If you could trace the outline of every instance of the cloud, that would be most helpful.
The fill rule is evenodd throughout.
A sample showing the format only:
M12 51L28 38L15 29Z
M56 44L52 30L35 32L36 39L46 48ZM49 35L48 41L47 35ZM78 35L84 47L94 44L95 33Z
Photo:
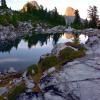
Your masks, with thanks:
M0 59L0 63L4 63L7 62L5 63L10 62L22 62L23 61L24 63L24 60L23 60L16 58L3 58L5 59Z

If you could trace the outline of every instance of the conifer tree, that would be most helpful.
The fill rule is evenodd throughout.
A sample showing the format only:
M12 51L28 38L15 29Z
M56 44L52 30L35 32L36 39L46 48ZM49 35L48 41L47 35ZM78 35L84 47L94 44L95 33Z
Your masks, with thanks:
M77 10L75 10L75 16L74 21L71 26L74 28L79 29L83 27L81 21L80 14L79 16L79 11Z
M99 18L98 13L97 15L98 11L96 6L91 7L93 6L89 6L88 12L88 16L90 19L89 26L92 28L96 28L97 26L97 22Z
M3 9L7 8L6 0L1 0L1 6Z

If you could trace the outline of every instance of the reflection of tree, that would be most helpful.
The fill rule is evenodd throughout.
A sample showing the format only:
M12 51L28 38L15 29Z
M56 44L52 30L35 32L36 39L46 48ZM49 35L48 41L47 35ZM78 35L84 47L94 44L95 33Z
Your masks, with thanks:
M26 38L25 36L25 41L29 42L28 43L28 47L30 48L34 45L37 45L37 43L40 43L41 46L44 45L45 42L47 45L47 41L49 37L48 33L47 35L45 34L46 35L42 34L33 34L31 37L27 36Z
M35 45L36 46L38 42L42 47L45 43L46 45L48 41L49 38L50 40L51 35L53 39L53 43L56 44L61 36L61 34L56 34L52 35L48 34L34 34L31 36L27 36L24 38L24 42L25 40L28 44L29 49L30 48ZM13 41L12 40L8 41L4 41L0 43L0 51L3 52L10 52L13 47L15 47L17 49L19 44L21 40L22 39L17 39Z
M38 42L42 47L45 43L46 45L49 38L50 40L51 35L53 39L53 43L56 44L61 36L63 34L56 34L52 35L48 34L33 34L30 38L30 36L25 37L25 41L29 42L28 43L28 47L31 48L34 44L36 46Z
M30 48L34 45L37 45L38 42L42 47L42 45L47 44L47 40L51 37L50 36L49 34L33 34L31 37L27 36L26 38L25 36L25 41L29 42L28 43L28 47Z
M2 42L1 40L0 47L0 51L3 52L10 52L13 47L15 47L17 50L18 46L18 45L20 41L20 39L16 39L15 41L4 41Z
M53 37L53 43L54 45L57 44L57 43L59 39L62 35L60 34L55 34L51 37Z

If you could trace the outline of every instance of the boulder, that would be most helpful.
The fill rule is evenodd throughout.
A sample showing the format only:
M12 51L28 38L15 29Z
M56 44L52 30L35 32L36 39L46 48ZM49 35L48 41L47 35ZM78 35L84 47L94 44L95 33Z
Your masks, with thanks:
M57 68L53 67L47 70L49 71L47 72L48 74L52 73L56 71L56 69Z

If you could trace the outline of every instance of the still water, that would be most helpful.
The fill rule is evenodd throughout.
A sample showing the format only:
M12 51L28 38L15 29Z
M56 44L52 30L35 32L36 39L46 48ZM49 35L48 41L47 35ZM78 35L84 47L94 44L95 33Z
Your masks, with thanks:
M50 53L53 47L54 46L58 43L62 43L70 41L75 37L71 34L64 33L64 34L47 35L41 34L34 34L31 36L26 36L25 38L16 40L14 41L1 42L0 45L0 71L8 70L10 67L14 67L14 69L21 71L25 70L27 67L33 64L36 64L39 60L41 55L48 53ZM85 42L88 38L87 36L81 35L80 36L81 43L85 43Z

